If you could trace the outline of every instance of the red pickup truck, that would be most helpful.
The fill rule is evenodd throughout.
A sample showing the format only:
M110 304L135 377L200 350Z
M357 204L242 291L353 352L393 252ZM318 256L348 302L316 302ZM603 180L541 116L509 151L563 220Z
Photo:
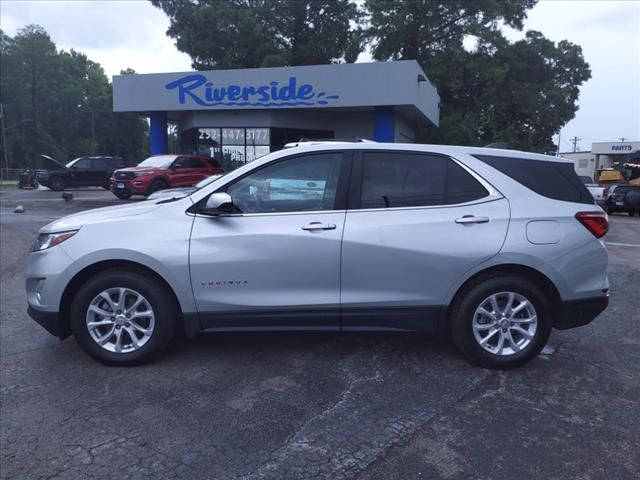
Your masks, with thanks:
M167 188L188 187L209 176L225 173L217 160L210 157L180 154L151 156L136 166L115 170L111 179L111 190L119 199L127 199L134 195L142 195L147 196L156 191Z

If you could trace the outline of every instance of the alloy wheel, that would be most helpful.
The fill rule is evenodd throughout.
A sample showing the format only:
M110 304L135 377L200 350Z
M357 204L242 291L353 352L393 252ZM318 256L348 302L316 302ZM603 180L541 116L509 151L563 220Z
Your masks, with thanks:
M90 303L86 313L86 325L93 340L103 348L111 352L120 353L129 353L137 350L146 344L152 336L155 325L155 314L149 301L141 294L133 289L121 287L115 287L100 292Z
M532 341L537 331L538 323L536 311L531 301L519 293L508 291L493 294L483 300L475 310L472 327L475 339L482 348L490 353L501 356L514 355L526 348Z

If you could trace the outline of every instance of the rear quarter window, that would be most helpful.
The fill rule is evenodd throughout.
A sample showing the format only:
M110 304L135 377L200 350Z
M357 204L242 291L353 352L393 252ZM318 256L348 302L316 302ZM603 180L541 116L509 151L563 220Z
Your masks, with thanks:
M482 155L473 155L475 157L508 176L522 185L540 195L553 199L577 203L594 204L594 199L575 172L572 163L566 163L498 156Z

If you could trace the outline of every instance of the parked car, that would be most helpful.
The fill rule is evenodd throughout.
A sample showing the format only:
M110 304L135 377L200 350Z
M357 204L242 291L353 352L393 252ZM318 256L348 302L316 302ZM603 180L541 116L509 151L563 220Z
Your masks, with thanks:
M45 162L46 168L37 171L37 182L55 191L61 191L69 187L79 187L96 186L109 189L110 181L113 171L124 166L124 162L121 157L113 156L90 156L77 158L69 162L65 165L46 155L40 155Z
M608 231L608 219L573 171L573 163L560 158L509 150L407 144L309 143L268 154L181 198L160 202L144 202L79 213L50 223L41 229L28 260L26 286L30 315L51 333L63 339L72 333L82 348L95 359L108 364L125 365L143 362L162 352L180 331L190 335L200 331L259 330L359 330L450 332L463 355L476 364L491 368L511 368L533 359L545 345L553 327L562 330L588 324L608 305L607 251L600 238Z
M603 206L607 197L609 187L602 186L594 183L590 176L579 176L580 179L591 194L598 205Z
M184 197L192 193L196 190L203 187L216 180L220 178L223 174L218 174L207 177L194 185L190 187L172 188L164 190L159 190L149 195L148 200L154 200L175 198L175 199Z
M147 196L159 190L180 187L190 187L201 180L212 175L223 173L223 169L215 159L209 157L179 154L180 155L161 155L151 156L136 166L122 169L115 171L111 180L111 189L118 198L125 199L129 198L133 195L143 195Z
M640 217L640 185L623 184L619 184L611 187L605 203L605 208L608 214L612 214L616 212L627 212L631 216L638 214Z

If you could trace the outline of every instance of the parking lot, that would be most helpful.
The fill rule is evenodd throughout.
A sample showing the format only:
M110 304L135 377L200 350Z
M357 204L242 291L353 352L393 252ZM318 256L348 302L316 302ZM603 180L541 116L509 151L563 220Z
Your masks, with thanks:
M610 255L611 304L593 324L570 331L553 333L544 354L519 370L498 373L469 366L448 341L419 334L319 333L204 334L180 342L171 352L152 364L134 368L103 367L86 356L71 338L61 343L28 317L23 282L28 249L39 228L54 219L80 210L123 203L102 189L73 191L75 199L65 203L56 192L4 190L1 196L1 270L0 369L1 440L0 476L4 479L169 478L208 479L403 479L426 478L472 479L542 478L565 479L640 478L640 218L623 215L610 216L610 233L606 236ZM17 204L24 205L26 213L12 213Z

